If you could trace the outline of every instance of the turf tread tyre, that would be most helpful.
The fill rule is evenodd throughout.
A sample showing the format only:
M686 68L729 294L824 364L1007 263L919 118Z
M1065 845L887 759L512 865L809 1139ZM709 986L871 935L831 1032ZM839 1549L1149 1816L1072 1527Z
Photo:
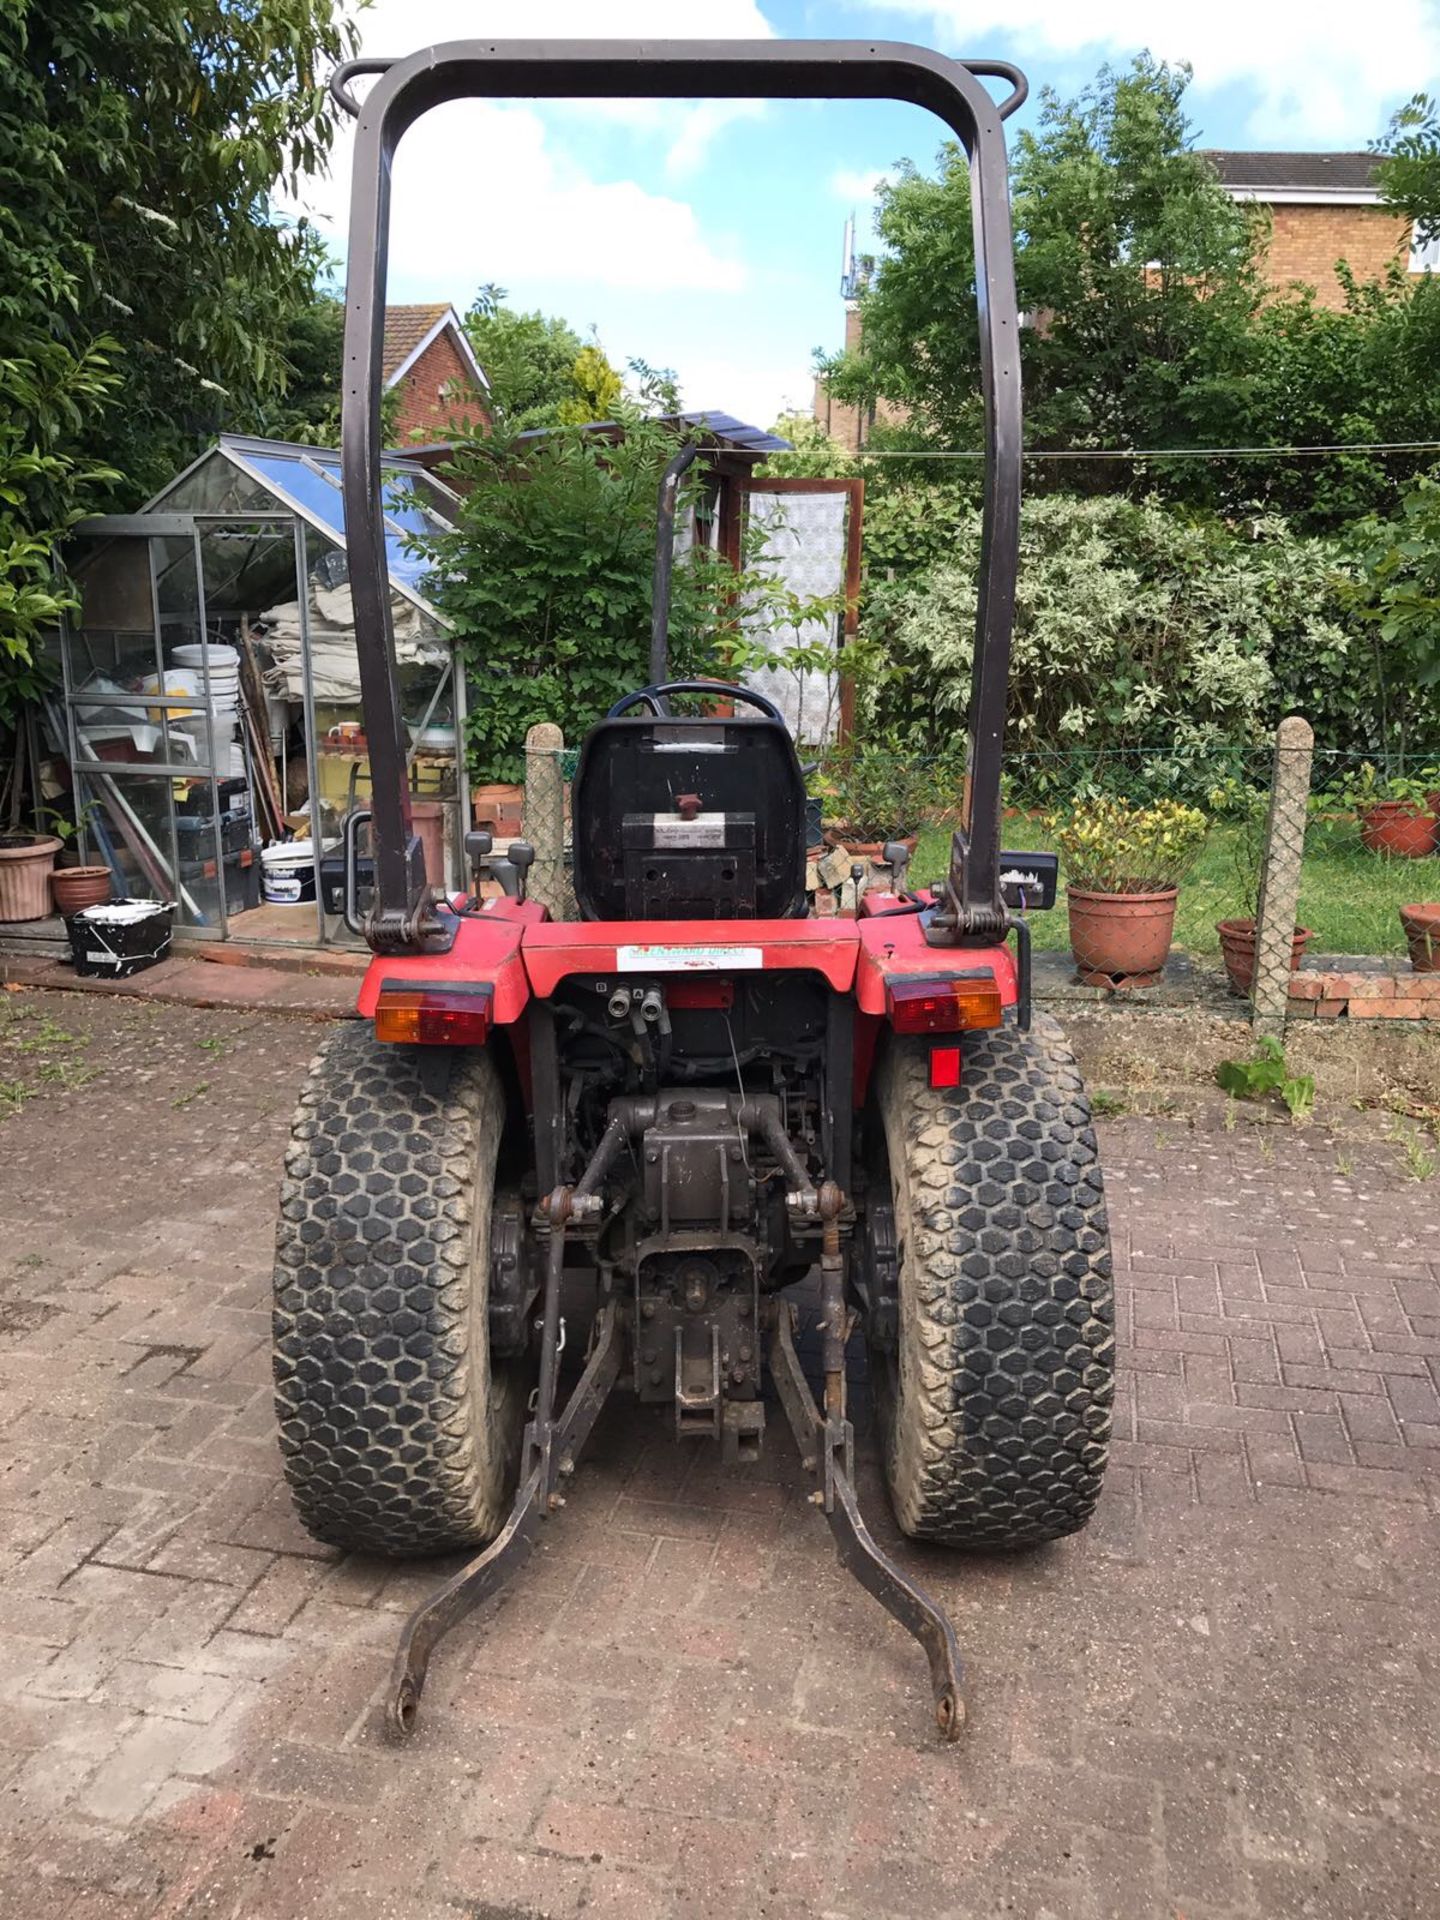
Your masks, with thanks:
M872 1356L886 1478L898 1522L908 1534L962 1548L993 1550L1032 1547L1080 1529L1095 1509L1107 1457L1113 1395L1113 1282L1102 1180L1090 1109L1079 1071L1055 1021L1037 1014L1029 1034L1010 1027L965 1035L960 1089L930 1088L927 1043L892 1039L876 1068L876 1106L889 1163L898 1256L898 1352Z
M334 1027L311 1064L292 1129L280 1202L273 1309L274 1377L283 1467L301 1523L317 1538L343 1548L400 1556L468 1548L490 1539L504 1521L516 1475L528 1384L521 1365L490 1366L486 1296L491 1203L505 1104L494 1062L481 1050L456 1052L447 1083L438 1087L413 1050L379 1044L367 1022Z

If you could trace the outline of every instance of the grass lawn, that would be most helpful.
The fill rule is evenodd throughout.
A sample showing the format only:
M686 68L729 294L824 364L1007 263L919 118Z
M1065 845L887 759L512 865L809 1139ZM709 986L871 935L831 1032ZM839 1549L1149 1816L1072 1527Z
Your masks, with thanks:
M1298 918L1314 932L1311 951L1386 954L1406 951L1397 911L1398 905L1440 899L1440 857L1415 861L1372 854L1361 848L1354 822L1315 820L1309 825ZM1239 828L1218 823L1211 830L1197 862L1180 889L1174 944L1200 957L1219 957L1219 942L1213 923L1243 912L1236 854ZM945 873L951 833L943 827L923 831L911 871L915 884L927 885ZM1061 894L1054 912L1033 916L1033 938L1038 949L1066 949L1069 941L1061 865ZM1011 820L1006 826L1005 841L1016 848L1053 846L1053 836L1040 821Z

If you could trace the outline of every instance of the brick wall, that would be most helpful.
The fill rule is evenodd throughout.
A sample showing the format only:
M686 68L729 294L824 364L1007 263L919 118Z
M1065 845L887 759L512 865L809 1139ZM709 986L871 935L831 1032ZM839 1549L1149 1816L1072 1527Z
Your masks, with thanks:
M1380 279L1398 254L1404 259L1408 253L1409 221L1383 206L1309 204L1305 205L1276 205L1271 208L1272 228L1265 269L1268 280L1282 288L1297 280L1315 288L1320 306L1338 309L1343 305L1343 292L1334 270L1336 260L1344 258L1360 281Z
M394 439L402 444L416 434L427 441L445 437L454 423L482 421L487 417L476 396L470 372L447 328L425 350L401 378Z
M833 440L848 448L856 448L868 442L874 425L901 422L907 417L906 409L882 399L866 410L845 405L833 400L822 379L817 379L814 386L812 414ZM862 339L861 319L858 307L847 303L845 314L845 348L846 352L858 350Z

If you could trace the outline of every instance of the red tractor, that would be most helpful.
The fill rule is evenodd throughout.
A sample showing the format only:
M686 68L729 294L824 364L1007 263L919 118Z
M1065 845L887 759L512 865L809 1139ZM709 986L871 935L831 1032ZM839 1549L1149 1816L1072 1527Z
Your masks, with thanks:
M941 1734L955 1738L963 1719L955 1636L946 1615L870 1539L855 1502L844 1351L857 1324L866 1339L885 1479L905 1533L965 1550L1026 1549L1083 1527L1102 1487L1113 1385L1112 1282L1100 1168L1081 1076L1054 1023L1031 1012L1025 907L1054 901L1054 859L999 851L1000 748L1016 566L1020 463L1019 353L1002 122L1026 91L1014 69L893 44L729 43L460 43L342 69L333 85L358 122L349 250L343 442L349 561L373 782L374 901L364 926L373 952L356 1021L334 1029L310 1071L287 1159L277 1246L274 1359L284 1467L301 1520L322 1541L396 1557L484 1549L409 1620L397 1658L388 1723L408 1732L437 1638L513 1573L552 1511L604 1400L617 1385L672 1413L678 1439L711 1441L732 1461L753 1458L778 1399L846 1564L926 1649ZM803 769L781 715L754 690L665 679L665 619L676 462L662 491L650 686L621 695L583 743L572 791L574 922L524 898L530 848L513 843L514 898L444 897L428 887L407 798L379 499L381 337L390 160L401 132L433 104L465 95L893 97L933 107L970 153L987 427L986 528L970 718L970 799L945 882L931 892L868 891L853 918L808 917ZM819 1269L821 1392L817 1402L795 1351L793 1290ZM381 76L361 107L347 89L360 72ZM472 834L471 859L482 872L493 850ZM1009 83L998 105L979 76Z

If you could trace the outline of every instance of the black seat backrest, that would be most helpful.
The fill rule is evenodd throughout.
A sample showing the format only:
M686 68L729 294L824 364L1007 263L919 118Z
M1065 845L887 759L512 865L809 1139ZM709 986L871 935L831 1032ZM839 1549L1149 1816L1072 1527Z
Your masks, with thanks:
M798 917L805 912L805 782L791 738L783 723L765 718L682 718L639 713L600 721L584 740L572 791L574 888L581 915L588 920L770 918Z

